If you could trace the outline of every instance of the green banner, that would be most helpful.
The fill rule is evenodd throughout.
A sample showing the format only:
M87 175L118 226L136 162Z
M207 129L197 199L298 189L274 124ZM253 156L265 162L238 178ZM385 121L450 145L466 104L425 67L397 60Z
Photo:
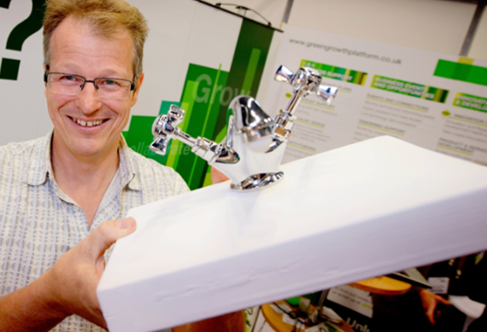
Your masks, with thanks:
M395 93L397 93L413 97L437 102L444 103L447 98L448 92L450 91L434 87L427 86L420 84L404 81L382 76L375 75L372 82L371 87Z
M465 63L455 62L439 59L437 65L435 69L434 76L442 77L444 78L462 81L470 83L482 85L487 86L487 68Z
M367 73L353 70L320 63L308 60L302 59L300 67L309 67L318 70L322 76L328 78L342 81L360 85L364 85L367 77Z
M457 93L454 100L453 105L456 106L468 109L487 113L487 98L472 95L463 93Z

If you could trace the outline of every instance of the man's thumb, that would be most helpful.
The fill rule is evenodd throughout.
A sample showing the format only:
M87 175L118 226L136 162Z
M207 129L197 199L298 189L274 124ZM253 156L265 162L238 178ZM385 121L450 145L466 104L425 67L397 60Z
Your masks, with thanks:
M128 216L128 218L117 220L106 221L102 223L85 239L88 243L89 250L91 254L97 257L101 256L109 247L119 239L128 235L135 231L136 227L136 222L134 218Z
M127 234L129 234L134 230L135 230L136 223L134 218L130 217L127 218L119 220L117 220L116 223L119 229L124 229L129 231L131 232Z

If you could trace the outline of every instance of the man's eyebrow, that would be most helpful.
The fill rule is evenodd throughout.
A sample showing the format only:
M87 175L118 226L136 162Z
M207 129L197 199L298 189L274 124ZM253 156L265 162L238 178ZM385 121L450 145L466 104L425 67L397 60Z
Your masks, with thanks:
M102 71L102 74L101 74L96 77L109 77L124 78L125 75L124 75L119 72L112 70L108 70L106 71Z
M57 66L55 70L67 73L77 74L76 72L78 71L80 67L78 65L70 63L64 63L66 64L61 64L58 66ZM48 69L52 71L53 70L52 66L48 65Z
M56 68L56 72L61 72L76 75L84 76L81 72L81 67L76 64L62 64ZM126 75L114 69L103 69L97 76L91 78L104 78L102 77L111 78L109 77L116 78L125 78ZM48 64L47 68L49 71L53 71Z

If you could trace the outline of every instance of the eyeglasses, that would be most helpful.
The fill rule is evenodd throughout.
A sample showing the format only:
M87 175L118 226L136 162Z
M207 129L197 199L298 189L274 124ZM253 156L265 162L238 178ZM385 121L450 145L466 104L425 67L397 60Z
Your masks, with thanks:
M78 96L87 83L93 83L98 95L101 99L114 100L124 100L129 99L130 93L135 89L135 76L133 81L116 78L96 78L92 80L88 80L82 76L71 74L54 72L46 73L44 75L44 80L50 93L68 96Z

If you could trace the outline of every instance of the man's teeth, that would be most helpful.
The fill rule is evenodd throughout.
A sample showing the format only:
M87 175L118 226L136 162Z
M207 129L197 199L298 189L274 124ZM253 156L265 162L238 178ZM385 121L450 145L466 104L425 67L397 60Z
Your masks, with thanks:
M102 120L90 121L85 121L74 118L72 118L74 122L75 121L78 124L85 127L89 127L96 126L100 125L103 121Z

